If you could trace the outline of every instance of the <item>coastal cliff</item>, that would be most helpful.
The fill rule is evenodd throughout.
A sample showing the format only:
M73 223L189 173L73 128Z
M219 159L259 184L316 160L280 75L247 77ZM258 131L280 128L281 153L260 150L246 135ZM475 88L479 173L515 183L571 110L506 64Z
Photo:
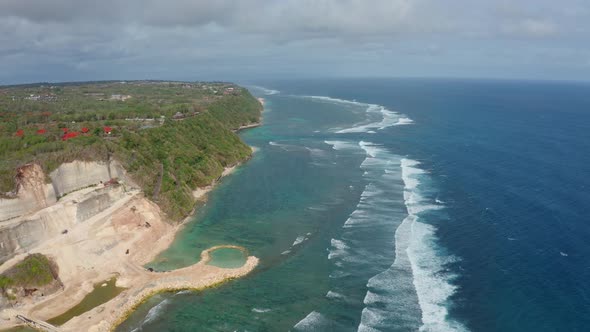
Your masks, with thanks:
M0 118L7 118L6 124L0 128L0 222L44 207L77 188L118 177L125 173L150 197L154 198L171 220L181 221L193 210L192 190L209 185L222 174L224 168L233 166L247 159L252 151L233 131L259 122L263 105L245 89L229 83L202 83L139 81L122 84L118 82L88 83L48 86L0 87ZM17 169L30 173L43 171L47 178L36 177L34 183L15 184L14 177ZM32 94L47 94L55 96L51 103L33 102L27 97ZM113 102L100 97L115 94L132 96L122 101ZM32 168L28 170L24 165L39 165ZM50 181L53 189L46 186Z
M63 132L61 141L39 129L33 138L20 130L16 136L5 133L0 138L0 146L6 147L0 154L7 161L0 164L0 276L4 282L2 290L11 302L0 313L0 328L19 324L15 319L17 313L45 320L62 313L84 297L95 283L117 276L126 281L126 287L133 287L133 280L151 280L142 267L170 244L182 220L193 210L197 200L194 191L206 191L222 176L251 156L253 150L236 135L235 130L259 123L262 106L246 89L231 88L232 93L205 95L206 106L190 106L185 113L177 112L174 117L163 117L156 123L147 119L135 120L70 122L81 129L75 132L61 124L44 119L44 126L53 126L53 133ZM5 274L23 263L32 253L55 264L56 278L62 288L45 297L33 288L16 291L22 296L11 299L16 283ZM208 280L196 279L187 283L185 287L204 287L250 272L256 264L251 262L237 274L216 270ZM149 87L178 93L186 91L186 85L166 85L150 83ZM69 114L59 112L56 119L68 119ZM124 298L117 300L119 304L129 303ZM185 110L184 102L174 107ZM91 133L89 126L99 127ZM108 314L116 318L115 310ZM210 271L203 266L196 269ZM139 83L137 89L145 89Z

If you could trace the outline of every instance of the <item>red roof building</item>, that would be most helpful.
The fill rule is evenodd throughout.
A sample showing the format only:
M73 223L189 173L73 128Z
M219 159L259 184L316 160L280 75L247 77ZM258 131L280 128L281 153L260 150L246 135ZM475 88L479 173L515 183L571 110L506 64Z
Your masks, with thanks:
M62 141L68 141L66 140L71 139L76 137L80 134L77 132L68 132L62 136Z
M22 129L20 129L16 131L15 135L19 137L23 137L24 135L24 130Z
M110 134L112 130L112 128L108 126L104 126L106 127L103 127L103 129L106 134Z
M37 134L41 135L46 133L46 129L40 128L42 129L38 129L37 132Z
M82 127L84 128L81 128L82 133L86 133L90 130L86 127Z

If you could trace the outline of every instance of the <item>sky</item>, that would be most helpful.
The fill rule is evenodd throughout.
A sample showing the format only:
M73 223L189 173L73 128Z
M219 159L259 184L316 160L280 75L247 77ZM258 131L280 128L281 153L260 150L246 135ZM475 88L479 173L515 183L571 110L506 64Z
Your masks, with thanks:
M0 0L0 84L121 79L220 80L351 77L409 77L484 78L546 80L590 80L590 1L586 0L329 0L217 0L213 1L183 0L100 0Z

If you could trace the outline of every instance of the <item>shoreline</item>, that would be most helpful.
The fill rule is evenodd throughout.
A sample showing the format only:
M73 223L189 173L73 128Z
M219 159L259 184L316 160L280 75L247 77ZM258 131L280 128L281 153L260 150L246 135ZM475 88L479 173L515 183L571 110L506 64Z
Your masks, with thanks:
M122 293L134 293L125 299L121 294L101 306L96 307L79 316L73 318L59 328L64 331L79 331L86 327L92 332L105 331L113 331L124 321L142 304L151 297L159 293L186 290L201 290L217 286L229 281L246 275L253 271L258 264L259 260L256 256L248 256L243 266L231 269L215 267L207 264L210 260L210 252L222 248L234 248L244 250L244 248L232 245L218 245L210 248L202 252L200 261L190 266L165 272L146 272L147 279L142 280L143 285L137 285L137 280L133 281L134 286L129 288ZM87 324L94 316L108 311L107 306L116 309L116 314L107 313L106 317L94 325Z
M179 224L171 224L157 205L146 197L142 191L124 186L118 189L122 192L108 208L82 223L72 224L66 236L58 236L46 239L26 253L19 254L0 265L0 272L17 263L29 253L41 253L52 258L60 268L60 280L64 286L53 294L20 298L15 307L0 310L0 330L26 325L16 317L20 315L33 320L42 322L61 315L77 305L92 292L95 284L117 276L116 286L127 288L113 298L69 320L54 330L61 331L81 331L104 332L114 330L140 305L152 296L159 293L178 290L200 290L213 287L248 274L255 269L260 259L254 256L248 256L244 265L238 268L224 268L207 265L211 251L221 248L236 248L246 252L246 249L228 244L209 248L203 251L198 262L189 266L165 272L152 272L143 267L172 245L182 227L193 218L201 202L206 201L207 196L224 177L230 175L241 165L252 157L258 148L251 147L251 154L247 159L223 169L221 175L208 186L192 190L196 206ZM81 198L97 189L83 188L71 193L64 199L46 208L53 210L74 209ZM258 122L239 127L234 132L263 125L261 116ZM260 102L264 109L264 99L258 98ZM114 192L117 188L108 188L108 192Z
M20 307L5 309L0 313L0 329L2 330L24 325L15 317L18 315L42 321L61 315L82 301L93 289L92 285L117 275L117 287L123 287L127 289L108 301L68 321L56 329L60 331L91 331L95 332L112 331L131 314L133 310L155 294L175 290L199 290L216 286L228 281L244 276L254 270L258 263L258 258L250 255L242 267L230 269L206 265L209 259L209 252L219 248L237 246L227 245L218 246L207 249L201 253L201 259L193 265L165 272L151 272L143 267L171 245L182 228L194 215L200 201L205 201L208 193L212 191L222 178L233 173L243 162L224 168L222 174L207 187L196 189L193 193L196 203L194 210L180 223L176 225L170 224L162 214L156 204L146 199L141 192L135 191L130 196L112 204L111 208L71 230L68 236L86 235L81 246L88 247L87 242L100 242L88 237L87 232L96 225L104 232L106 227L110 236L107 242L117 241L121 244L114 250L109 251L110 256L93 264L93 258L80 252L79 244L66 241L61 237L47 240L32 250L52 257L61 265L77 265L60 271L60 278L64 284L64 288L39 300L24 299ZM117 234L121 229L119 223L131 214L138 220L132 220L126 224L149 222L151 234L141 225L140 235ZM24 258L23 253L2 264L2 271ZM66 204L88 190L80 190L58 204ZM132 248L133 255L120 255L128 247ZM93 248L104 246L104 243L93 243ZM125 231L138 232L132 226ZM85 260L85 267L80 264L79 260ZM69 251L75 252L75 258ZM136 242L147 243L143 245Z
M246 125L241 126L235 130L233 131L236 132L236 133L241 131L247 129L258 127L262 125L262 122L260 121L258 122Z
M233 130L236 134L237 133L243 130L257 127L261 126L263 123L262 119L262 115L260 115L260 117L257 122L251 123L252 124L243 125ZM264 98L261 97L257 98L262 107L262 109L261 113L264 112L264 108L265 104L266 103Z

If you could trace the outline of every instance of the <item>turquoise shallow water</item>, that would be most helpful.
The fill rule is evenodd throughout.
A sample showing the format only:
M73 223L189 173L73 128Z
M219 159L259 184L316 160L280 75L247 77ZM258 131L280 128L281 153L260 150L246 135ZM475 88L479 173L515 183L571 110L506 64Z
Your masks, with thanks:
M269 100L263 126L240 134L249 144L260 148L253 159L223 181L169 249L152 264L159 269L171 269L195 263L201 251L216 245L230 244L242 246L261 259L259 267L249 276L203 292L184 292L157 295L141 306L117 331L545 331L587 331L590 287L588 263L590 230L588 224L590 133L588 85L520 82L416 80L329 80L271 83L282 92L252 89ZM335 99L308 96L319 95L343 98Z
M198 210L194 220L181 231L173 245L150 265L160 270L176 268L189 265L197 261L201 251L216 245L240 245L262 260L253 275L212 290L196 293L160 295L139 308L117 331L129 331L141 327L142 331L185 330L289 330L317 308L324 307L326 316L334 315L338 325L355 330L359 323L367 279L392 263L392 242L395 226L387 227L381 239L388 243L384 259L373 268L358 271L359 277L340 279L340 287L351 287L351 300L332 306L326 295L334 286L334 266L328 256L334 238L340 235L344 223L357 204L366 184L360 165L367 156L358 146L358 142L352 142L354 150L340 153L324 142L333 128L365 120L365 108L346 104L347 112L342 112L343 104L319 103L311 99L278 96L267 98L267 110L264 115L265 126L244 132L242 136L250 145L260 148L250 161L224 180L212 193L207 203ZM398 202L400 209L404 202Z
M247 255L244 251L234 248L220 248L209 252L210 260L207 264L219 267L226 268L237 268L242 266L246 263Z

